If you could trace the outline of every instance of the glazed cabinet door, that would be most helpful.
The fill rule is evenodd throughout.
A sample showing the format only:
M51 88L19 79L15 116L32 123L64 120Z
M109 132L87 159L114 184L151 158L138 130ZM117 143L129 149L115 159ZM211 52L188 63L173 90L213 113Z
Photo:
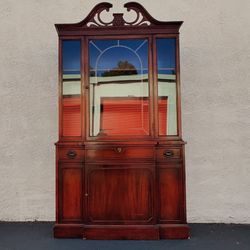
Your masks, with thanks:
M82 48L81 39L64 39L60 40L60 49L61 59L59 62L60 72L59 76L60 84L60 108L59 112L60 126L59 125L60 133L60 139L67 141L73 140L77 140L81 139L84 122L84 117L82 112L83 108L82 97L82 90L81 83L82 79L81 72L81 52Z
M86 167L86 177L87 207L88 221L95 224L149 224L153 221L154 203L154 178L155 180L154 168L152 165L140 164L135 165L129 164L119 164L115 163L114 165L110 164L88 164Z
M140 38L120 39L89 39L88 47L89 51L89 89L88 93L89 103L88 134L91 140L95 138L103 138L110 139L119 138L124 139L136 137L143 138L148 138L152 133L150 126L150 109L152 102L152 98L150 94L149 67L149 55L148 50L149 44L147 36L140 36Z

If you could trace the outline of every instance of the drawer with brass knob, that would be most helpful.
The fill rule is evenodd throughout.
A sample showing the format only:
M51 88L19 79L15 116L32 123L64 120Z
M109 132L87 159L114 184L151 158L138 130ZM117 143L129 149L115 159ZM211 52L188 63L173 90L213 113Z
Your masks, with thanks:
M68 147L66 148L59 148L58 150L59 154L59 160L66 161L84 161L84 150L78 148Z
M157 161L161 161L176 160L181 160L182 156L182 149L180 148L165 147L163 148L158 148L156 151L156 155Z
M136 160L145 161L149 160L153 161L154 159L154 149L151 147L131 147L125 146L121 145L123 146L112 146L104 147L90 148L86 149L86 160L87 162L113 160L113 159L118 160L125 161Z

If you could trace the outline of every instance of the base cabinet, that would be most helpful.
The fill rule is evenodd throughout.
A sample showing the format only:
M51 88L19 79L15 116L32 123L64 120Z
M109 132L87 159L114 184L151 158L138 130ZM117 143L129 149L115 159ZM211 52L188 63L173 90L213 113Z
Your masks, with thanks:
M57 183L58 197L58 222L54 228L54 237L73 237L91 239L147 239L186 238L190 236L185 216L185 189L184 181L185 177L183 161L183 144L176 147L158 147L157 145L144 147L137 145L88 145L81 148L61 142L57 147L58 160L57 167L59 178Z

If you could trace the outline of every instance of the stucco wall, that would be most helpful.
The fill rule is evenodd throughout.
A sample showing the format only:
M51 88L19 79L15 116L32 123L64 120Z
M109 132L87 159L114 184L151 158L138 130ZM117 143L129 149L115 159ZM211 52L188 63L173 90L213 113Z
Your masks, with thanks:
M185 20L181 30L181 68L183 116L183 137L188 143L186 149L187 191L187 209L189 222L221 222L250 223L250 125L250 14L250 0L155 0L153 1L140 1L153 16L161 20ZM77 22L84 18L98 1L62 0L32 0L6 0L0 2L0 149L0 220L55 220L54 208L55 198L54 143L57 139L57 36L53 23ZM122 11L122 5L125 1L114 1L116 12Z

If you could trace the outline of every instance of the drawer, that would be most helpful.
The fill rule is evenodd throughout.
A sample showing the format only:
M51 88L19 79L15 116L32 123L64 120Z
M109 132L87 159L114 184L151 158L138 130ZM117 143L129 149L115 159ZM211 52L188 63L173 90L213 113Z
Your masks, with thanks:
M78 148L74 148L68 147L70 148L59 148L58 151L58 158L59 160L74 161L83 161L84 159L84 150Z
M95 161L116 160L120 160L124 161L135 160L142 161L149 160L153 161L154 159L154 149L149 147L130 147L118 146L114 146L112 147L108 147L90 148L86 150L86 161L90 161L88 162Z
M182 152L181 150L183 149L179 148L158 148L157 151L156 155L157 159L157 161L164 161L173 160L171 159L176 160L181 160L182 156Z

